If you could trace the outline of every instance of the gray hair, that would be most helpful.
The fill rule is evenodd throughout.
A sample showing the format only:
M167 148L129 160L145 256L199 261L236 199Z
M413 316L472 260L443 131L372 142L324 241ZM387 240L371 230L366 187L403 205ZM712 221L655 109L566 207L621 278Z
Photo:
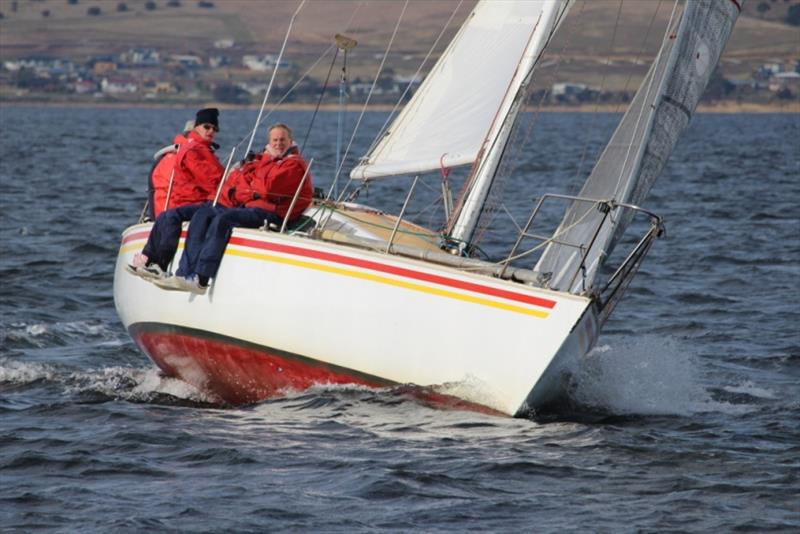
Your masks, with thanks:
M290 139L290 140L294 140L292 129L287 125L283 123L275 123L268 128L268 137L272 130L279 128L284 129L287 133Z

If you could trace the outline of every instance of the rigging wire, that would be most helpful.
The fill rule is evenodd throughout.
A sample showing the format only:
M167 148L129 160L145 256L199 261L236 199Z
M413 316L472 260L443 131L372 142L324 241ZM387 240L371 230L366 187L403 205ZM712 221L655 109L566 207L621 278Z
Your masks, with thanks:
M650 34L661 6L664 0L658 0L658 4L654 11L647 28L639 50L633 62L634 65L638 65L642 55L645 51ZM623 92L627 92L633 77L633 72L629 73L629 74L623 89ZM615 112L619 112L622 103L617 103L615 110Z
M245 154L249 153L251 148L268 98L284 52L285 48L287 42L296 18L306 1L307 0L301 0L300 4L292 16L284 38L280 52L263 100L259 112L258 116L255 122ZM216 205L223 187L229 174L236 149L239 145L237 144L232 148L226 165L215 195L213 205Z
M589 208L574 222L566 227L560 228L548 239L542 242L530 249L507 259L508 262L527 256L556 240L563 235L567 234L570 230L582 222L592 210ZM659 0L659 4L654 11L647 28L642 44L636 57L635 62L637 63L646 46L650 34L656 17L663 0ZM616 20L608 55L606 62L606 67L610 64L616 38L622 6L624 0L621 0L618 8ZM580 176L583 165L585 160L589 142L587 137L583 150L580 162L576 174L576 178ZM596 104L595 109L591 116L591 124L593 124L599 109L599 103ZM600 90L601 93L605 85L605 69ZM629 76L625 87L627 88L632 76ZM585 129L587 132L591 130L591 126ZM586 4L584 0L582 11Z
M675 0L670 18L666 28L665 34L662 40L662 44L656 57L653 63L654 67L658 62L664 51L664 46L669 40L678 6L679 0ZM620 171L615 188L615 192L618 192L619 187L623 179L628 160L634 147L633 138L629 145L622 165ZM650 106L643 105L639 111L639 115L634 125L633 132L639 131L638 130L646 109ZM656 77L655 69L649 81L645 96L650 95L653 88L653 84ZM647 116L652 117L652 112Z
M523 147L527 146L534 128L541 114L544 102L549 97L549 90L545 88L534 111L533 116L527 125L524 135L520 141L520 129L515 124L515 129L510 138L509 145L511 149L508 154L503 156L502 166L498 173L499 185L504 185L505 181L517 171L520 165L520 159L518 155ZM568 37L562 45L560 53L556 55L555 68L548 78L555 81L562 65L561 60L564 56L566 50L571 43ZM482 218L479 222L479 228L476 232L475 242L481 241L492 221L487 221ZM516 227L520 230L520 227L511 215L504 203L500 202L500 206L509 216ZM582 18L586 3L583 2L577 16L573 17L578 21ZM527 88L528 94L526 100L533 95L533 83ZM493 196L502 195L502 189L490 192ZM546 47L542 56L547 53ZM571 38L572 33L566 33ZM575 25L580 26L576 21Z
M314 122L319 110L329 81L340 49L337 42L335 53L328 71L317 103L314 112L310 121L302 144L300 150L301 153L303 153L306 143L311 133ZM364 3L363 0L357 4L344 28L344 33L348 32L356 15ZM345 52L345 63L346 61L346 50Z
M517 122L513 124L506 147L495 170L495 176L488 192L484 210L477 223L470 243L477 243L483 236L494 217L498 204L497 197L502 194L502 187L507 177L515 170L516 165L506 173L507 166L512 165L521 148L520 144L510 141L519 139L519 124L520 116L517 114ZM567 13L567 10L562 10L538 56L531 66L530 73L531 80L517 91L522 93L519 113L524 112L524 104L532 87L531 82L534 70L538 67L541 60ZM471 188L478 175L474 172L465 185L465 190L461 197L462 203L465 198L467 184ZM522 143L526 142L533 126L532 121Z
M322 101L334 66L337 58L338 58L339 48L337 47L328 70L324 83L320 92L320 95L316 105L300 148L300 153L303 153L306 143L310 135L316 117Z
M439 42L445 33L462 4L464 0L460 0L441 29L438 35L417 69L403 92L400 96L366 152L365 153L369 155L383 137L390 122L394 118L397 111L419 75L436 48Z
M355 137L377 83L397 34L400 25L409 3L409 0L405 0L404 4L393 31L392 36L386 49L372 84L366 98L360 114L333 180L327 196L330 197L335 188ZM343 189L337 200L341 201L352 179L350 179Z
M268 119L278 106L284 102L294 91L310 74L324 57L335 47L332 43L326 49L308 69L304 73L283 95L280 99L273 104L271 108L259 123L259 126ZM243 136L235 146L238 148L243 143L247 136ZM317 164L317 168L321 165Z
M509 262L526 256L538 250L544 246L554 241L586 218L591 211L590 206L583 215L574 223L562 228L560 225L549 239L545 240L532 248L511 258L507 258L505 261ZM611 55L615 45L624 0L620 0L617 11L608 54L606 58L606 68L610 65L611 59ZM602 92L605 86L606 74L608 69L604 68L599 91ZM580 174L580 168L582 167L588 145L588 140L587 138L582 156L579 166L578 175ZM582 15L587 4L586 0L584 0L579 14ZM591 118L593 122L599 109L597 106ZM546 96L546 93L539 102L539 106L541 106ZM584 130L590 132L590 127Z
M594 130L598 112L600 108L600 95L603 91L606 79L605 74L611 62L611 55L614 49L614 43L617 33L617 28L615 23L611 44L606 59L606 69L603 69L603 76L600 83L600 88L594 110L591 114L588 128L583 129L586 133L586 140L583 145L583 151L575 173L576 180L580 178L589 148L589 132ZM663 0L658 0L658 4L655 9L645 32L644 38L634 61L634 65L638 65L640 59L650 37L651 32ZM633 77L631 72L625 82L624 90L626 93ZM619 113L619 103L614 111ZM620 12L622 9L622 0L620 0ZM618 10L617 15L617 22L620 15Z
M459 195L459 200L452 212L446 226L447 230L451 234L466 204L467 198L477 183L478 175L481 169L482 163L486 155L490 153L498 143L498 138L496 135L492 142L491 146L485 147L486 143L489 139L488 137L495 126L495 122L499 117L500 109L498 109L489 131L484 139L482 146L466 180ZM562 8L559 14L559 18L555 23L548 34L547 39L531 66L525 81L529 82L533 71L538 64L556 32L561 20L566 15L568 4L566 8ZM524 92L528 84L524 83L518 87L511 104L501 122L501 132L504 124L508 119L508 113L517 102L520 96L525 97ZM536 30L538 22L535 25L529 38L529 42ZM478 224L476 224L471 233L473 237ZM497 173L498 168L496 165L493 173ZM453 236L448 236L449 240ZM471 237L470 241L475 241ZM520 100L519 105L523 104ZM514 126L512 123L512 132Z
M302 0L292 16L279 53L275 68L274 68L258 114L245 154L249 152L251 148L267 101L270 93L280 64L284 53L287 42L296 18L306 1L307 0Z

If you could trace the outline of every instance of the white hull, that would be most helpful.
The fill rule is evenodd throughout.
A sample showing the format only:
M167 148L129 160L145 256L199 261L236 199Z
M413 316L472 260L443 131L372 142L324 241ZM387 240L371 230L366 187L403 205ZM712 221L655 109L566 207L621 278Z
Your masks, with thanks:
M115 272L114 295L119 316L136 342L162 369L231 402L250 402L276 395L285 387L302 388L317 382L353 382L372 385L409 384L426 387L508 415L523 415L545 404L562 392L555 363L548 374L548 384L540 380L556 356L566 363L586 353L594 343L598 332L592 299L537 288L432 263L299 236L257 230L235 229L215 281L206 295L167 291L126 272L124 267L145 244L150 224L131 226L124 232Z

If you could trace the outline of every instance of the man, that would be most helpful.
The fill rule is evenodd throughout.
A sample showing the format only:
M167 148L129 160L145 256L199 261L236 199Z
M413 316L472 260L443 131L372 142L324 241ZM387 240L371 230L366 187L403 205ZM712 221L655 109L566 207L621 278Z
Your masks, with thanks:
M206 108L197 112L194 127L175 155L173 184L169 202L174 208L165 211L157 217L146 244L141 253L135 255L133 264L127 266L128 272L146 278L165 277L168 266L177 250L183 222L191 219L203 204L213 200L224 170L213 150L213 141L219 129L219 111L214 108Z
M206 205L197 211L191 220L183 254L175 276L165 279L153 280L160 287L170 290L179 290L202 294L206 291L210 279L215 278L228 241L234 227L256 228L271 224L280 225L285 217L289 222L299 217L312 201L313 187L307 164L300 155L289 127L283 124L276 124L269 129L269 141L263 153L230 174L228 182L224 187L217 206ZM300 192L290 214L288 209L299 187Z

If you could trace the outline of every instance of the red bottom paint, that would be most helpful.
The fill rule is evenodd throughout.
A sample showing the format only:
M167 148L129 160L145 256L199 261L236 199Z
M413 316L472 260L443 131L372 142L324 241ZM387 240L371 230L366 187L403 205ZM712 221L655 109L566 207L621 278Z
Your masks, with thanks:
M235 405L248 404L281 396L289 392L302 391L314 385L354 384L372 387L399 386L392 381L331 365L309 358L279 351L204 332L163 325L131 325L130 333L137 345L169 376L179 378L223 402ZM436 392L424 387L402 385L395 391L438 408L474 411L492 415L505 415L488 407Z

